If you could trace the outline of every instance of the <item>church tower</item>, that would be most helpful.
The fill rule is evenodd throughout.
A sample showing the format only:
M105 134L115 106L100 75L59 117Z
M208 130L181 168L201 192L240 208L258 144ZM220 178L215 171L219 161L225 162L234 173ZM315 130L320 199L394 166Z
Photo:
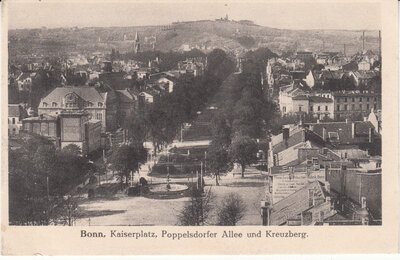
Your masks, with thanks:
M140 45L138 32L136 30L136 33L134 41L134 52L135 54L139 52L140 52Z

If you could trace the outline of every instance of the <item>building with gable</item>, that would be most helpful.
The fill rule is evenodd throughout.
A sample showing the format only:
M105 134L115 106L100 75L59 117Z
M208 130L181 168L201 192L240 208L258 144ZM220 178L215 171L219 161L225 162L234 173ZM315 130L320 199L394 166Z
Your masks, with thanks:
M114 91L104 92L100 92L96 87L82 86L78 87L72 86L67 86L63 87L58 87L54 89L44 97L41 100L38 109L38 115L45 114L57 116L63 111L67 111L73 109L87 110L89 119L95 119L101 121L102 128L102 132L114 131L117 127L117 117L118 103L117 96Z

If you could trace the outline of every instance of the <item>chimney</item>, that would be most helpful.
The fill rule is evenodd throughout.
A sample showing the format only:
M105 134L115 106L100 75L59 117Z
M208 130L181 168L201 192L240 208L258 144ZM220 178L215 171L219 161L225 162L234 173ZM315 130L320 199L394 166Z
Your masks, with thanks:
M330 193L330 183L328 182L325 183L325 188L328 193ZM327 201L328 199L329 198L329 202L330 201L330 197L329 197L327 197Z
M366 207L366 197L362 196L364 197L361 197L361 208L365 209Z
M327 132L326 127L323 127L322 137L325 142L327 139Z
M373 141L373 128L370 127L369 130L369 143L372 143Z
M283 134L283 140L285 143L286 147L288 146L289 132L289 128L284 128L283 131L282 136Z
M342 45L344 46L343 49L343 53L345 57L346 55L346 44Z
M355 137L356 127L355 126L355 122L352 122L352 126L351 131L352 139L356 138Z
M324 212L322 211L320 211L318 216L318 220L319 222L323 222L324 218Z

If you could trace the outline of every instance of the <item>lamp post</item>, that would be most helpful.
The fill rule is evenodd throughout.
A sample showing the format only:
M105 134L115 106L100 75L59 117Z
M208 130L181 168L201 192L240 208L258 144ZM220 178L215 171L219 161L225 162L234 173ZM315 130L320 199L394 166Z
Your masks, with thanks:
M169 151L167 151L167 187L166 185L167 189L168 191L170 188L170 180L169 165Z

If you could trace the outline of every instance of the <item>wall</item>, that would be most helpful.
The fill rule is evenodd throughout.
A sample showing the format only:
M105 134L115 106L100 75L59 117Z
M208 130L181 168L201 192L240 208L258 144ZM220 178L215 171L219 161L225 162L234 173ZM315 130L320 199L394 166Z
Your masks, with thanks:
M101 123L99 122L94 123L90 122L86 124L87 132L87 147L88 151L86 152L90 153L99 149L100 149L101 145Z
M382 188L381 179L381 173L372 174L368 173L360 173L349 170L341 170L343 171L335 170L328 170L327 180L330 184L331 189L347 197L356 202L361 203L361 197L366 197L367 201L367 208L371 210L375 217L379 218L381 215L381 207L382 203L381 198L381 192Z
M274 204L283 199L287 197L298 190L299 190L306 185L311 181L317 179L321 181L325 181L325 171L326 170L322 169L318 171L310 171L309 177L306 172L295 172L291 178L289 172L277 174L272 176L272 198Z
M312 105L313 109L310 108L310 113L311 113L318 118L318 114L319 115L319 119L323 119L326 116L332 119L334 118L334 102L314 102L310 103L310 107L311 107ZM320 107L320 111L318 111L318 106ZM328 108L328 110L325 109Z
M353 114L357 114L361 113L363 116L367 116L370 114L372 107L375 110L373 111L382 110L381 95L375 94L371 94L361 93L357 95L339 96L334 96L334 109L335 119L344 118ZM345 105L347 105L347 110L345 110ZM340 109L338 111L338 104ZM354 97L354 102L353 100ZM360 100L361 97L361 102Z

